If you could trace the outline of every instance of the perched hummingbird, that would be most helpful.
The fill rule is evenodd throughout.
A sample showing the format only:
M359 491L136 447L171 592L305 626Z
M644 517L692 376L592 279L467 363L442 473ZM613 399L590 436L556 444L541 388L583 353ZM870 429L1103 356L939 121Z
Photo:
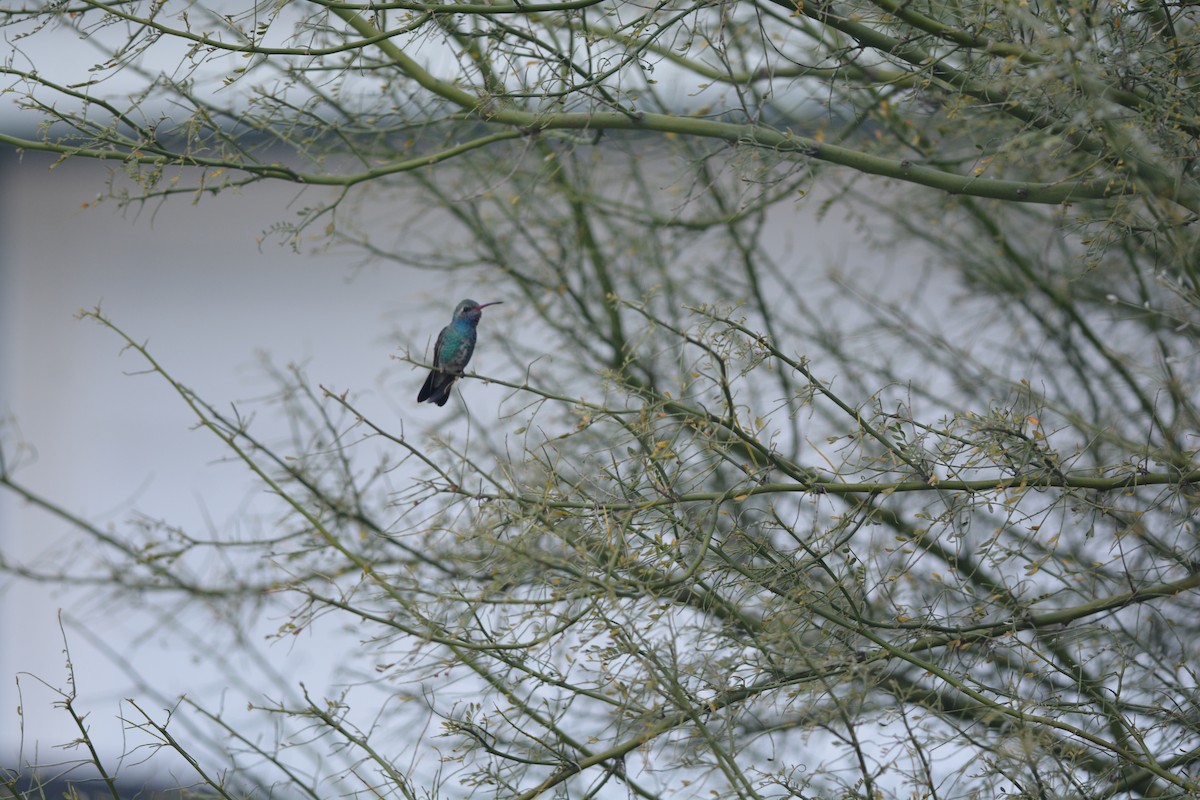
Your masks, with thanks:
M464 299L456 306L451 323L441 330L436 341L433 359L433 368L418 395L418 402L431 402L443 407L448 400L452 386L462 373L471 358L476 342L477 328L483 308L498 304L503 301L480 304L470 299Z

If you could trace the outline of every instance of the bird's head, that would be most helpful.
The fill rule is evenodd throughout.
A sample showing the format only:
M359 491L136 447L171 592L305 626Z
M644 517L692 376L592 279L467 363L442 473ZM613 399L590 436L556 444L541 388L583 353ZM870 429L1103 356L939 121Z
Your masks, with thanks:
M496 301L482 304L470 299L463 299L456 307L454 314L454 320L463 319L477 321L480 317L483 308L502 303L502 301Z

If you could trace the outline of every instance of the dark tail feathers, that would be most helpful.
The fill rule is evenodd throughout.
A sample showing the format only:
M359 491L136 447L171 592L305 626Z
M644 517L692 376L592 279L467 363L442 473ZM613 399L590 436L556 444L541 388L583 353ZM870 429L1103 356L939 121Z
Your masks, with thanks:
M457 376L437 370L432 369L418 395L418 402L429 402L436 403L439 407L445 405L449 398L451 389Z

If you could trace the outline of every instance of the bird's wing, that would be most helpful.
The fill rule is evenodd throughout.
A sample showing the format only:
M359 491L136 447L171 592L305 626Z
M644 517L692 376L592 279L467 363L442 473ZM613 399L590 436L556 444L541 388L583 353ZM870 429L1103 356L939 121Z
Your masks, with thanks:
M441 354L444 338L446 334L446 328L443 328L439 333L435 345L433 359L433 367L435 370L439 368L441 360Z

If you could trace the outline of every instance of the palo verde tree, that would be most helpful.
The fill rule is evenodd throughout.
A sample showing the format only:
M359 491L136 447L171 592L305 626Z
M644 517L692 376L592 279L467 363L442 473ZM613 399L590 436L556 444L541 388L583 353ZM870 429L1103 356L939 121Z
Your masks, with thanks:
M36 137L0 136L9 147L112 161L115 202L209 195L262 180L325 188L325 194L275 231L287 241L314 230L373 259L444 269L478 265L543 335L536 353L516 338L492 378L510 388L492 437L476 431L470 446L393 429L358 412L354 398L283 373L275 413L292 417L292 441L264 441L245 417L193 392L116 320L89 313L159 376L282 506L273 527L251 542L196 537L167 523L102 532L25 488L11 455L0 463L0 484L90 535L114 593L164 592L234 609L276 602L290 612L280 636L332 617L356 625L355 689L332 697L258 685L273 737L237 727L220 709L183 705L192 737L153 713L132 722L156 743L189 755L199 782L223 796L772 797L1185 797L1200 793L1196 642L1200 640L1196 465L1200 48L1194 8L1178 2L751 0L740 3L553 0L437 3L304 0L242 8L167 0L25 0L4 5L6 94L42 125ZM951 282L955 314L931 321L844 279L820 276L765 237L804 201L857 213L864 234L893 249L922 248L936 268L906 280ZM415 250L357 223L359 212L403 197L444 208L457 228ZM91 70L64 77L57 60L67 39L72 52L95 54ZM852 330L830 308L860 304ZM549 349L571 356L551 369L537 359Z

